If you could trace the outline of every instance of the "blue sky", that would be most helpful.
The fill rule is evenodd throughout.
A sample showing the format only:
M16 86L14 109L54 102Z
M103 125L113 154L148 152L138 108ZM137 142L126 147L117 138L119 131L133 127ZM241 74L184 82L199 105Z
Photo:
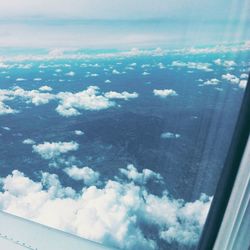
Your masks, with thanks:
M129 49L133 47L180 47L185 46L215 44L223 42L235 42L249 39L249 29L247 30L249 22L250 5L248 0L212 0L208 1L186 0L138 0L134 1L114 0L35 0L11 0L0 2L0 47L44 47L48 48L61 47L94 48L122 48Z

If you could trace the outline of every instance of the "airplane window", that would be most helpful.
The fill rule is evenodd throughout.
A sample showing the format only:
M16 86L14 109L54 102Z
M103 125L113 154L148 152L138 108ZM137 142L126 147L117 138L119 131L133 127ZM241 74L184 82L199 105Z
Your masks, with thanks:
M113 1L109 0L59 1L39 0L35 2L12 0L0 3L0 202L0 210L115 248L128 250L141 249L195 249L199 241L233 135L247 83L250 66L249 55L250 51L249 14L249 1L179 1L163 0Z

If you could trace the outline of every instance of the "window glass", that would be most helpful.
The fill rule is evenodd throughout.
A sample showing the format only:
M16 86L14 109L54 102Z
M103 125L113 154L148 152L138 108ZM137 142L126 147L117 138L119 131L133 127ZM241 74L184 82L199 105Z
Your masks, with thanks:
M7 212L113 247L124 249L194 249L198 242L228 150L247 83L250 64L249 59L250 44L249 35L249 1L243 1L155 1L97 1L59 1L39 0L35 2L11 0L0 4L0 196L0 209Z

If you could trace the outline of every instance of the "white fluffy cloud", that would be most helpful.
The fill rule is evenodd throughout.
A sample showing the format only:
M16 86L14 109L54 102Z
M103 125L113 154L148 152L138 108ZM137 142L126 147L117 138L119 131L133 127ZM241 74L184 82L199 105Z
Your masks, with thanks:
M226 80L233 84L239 84L240 79L234 75L229 73L225 74L223 74L222 77L222 79Z
M180 134L176 134L169 132L164 132L166 133L162 133L161 136L162 139L167 139L180 138Z
M106 97L100 94L98 96L99 90L99 88L95 86L90 86L86 90L79 92L75 93L67 92L62 92L57 95L58 99L60 100L59 103L58 108L57 106L56 111L60 114L64 116L71 116L80 114L81 113L77 110L97 110L106 109L110 107L115 106L115 103L111 101Z
M79 150L77 149L79 148L79 144L73 141L69 142L45 142L41 144L35 145L33 145L33 151L38 154L43 158L47 160L52 159L54 159L62 154L69 153L67 152Z
M145 184L151 179L153 179L157 181L157 182L161 182L163 179L161 175L149 169L143 169L141 173L139 173L137 169L131 164L129 164L125 170L125 168L121 168L119 169L121 174L125 175L128 179L129 180L131 180L138 184Z
M55 96L49 93L42 93L37 90L35 90L27 91L19 87L16 87L11 90L4 89L0 89L0 101L3 100L12 100L16 98L20 98L24 100L27 103L31 103L37 106L40 105L50 103L48 102L56 98L55 97Z
M155 96L160 96L158 97L164 98L168 96L176 96L178 95L176 91L172 89L165 89L161 90L157 89L154 89L153 92Z
M105 94L105 98L106 97L109 99L121 99L126 100L136 98L139 96L138 93L135 92L131 93L130 93L126 91L119 93L120 92L111 91L110 92L106 92Z
M29 138L28 138L24 140L23 141L22 143L24 144L31 145L35 144L35 141Z
M98 180L100 175L99 173L88 167L82 167L80 168L76 166L72 166L72 167L65 168L64 170L67 175L73 179L79 181L81 180L84 181L84 184L89 186L94 184L97 183Z
M75 134L81 136L79 135L84 135L84 132L80 130L75 130L74 132Z
M112 74L117 75L121 74L120 73L118 70L114 69L112 72Z
M149 193L144 186L139 186L132 182L122 183L110 180L100 189L94 186L88 187L84 187L79 193L69 187L63 187L60 182L56 174L42 173L41 182L35 182L16 169L11 174L6 177L1 179L0 184L1 188L0 197L0 209L31 220L81 236L88 239L104 243L110 246L133 250L141 249L146 250L157 249L157 237L168 242L174 242L186 246L194 245L198 240L200 234L211 202L211 198L203 194L198 200L186 203L182 200L171 198L166 191L161 195L157 196ZM152 239L143 229L142 224L156 229L156 234Z
M38 89L41 91L52 91L53 90L50 86L44 85L45 86L42 86Z

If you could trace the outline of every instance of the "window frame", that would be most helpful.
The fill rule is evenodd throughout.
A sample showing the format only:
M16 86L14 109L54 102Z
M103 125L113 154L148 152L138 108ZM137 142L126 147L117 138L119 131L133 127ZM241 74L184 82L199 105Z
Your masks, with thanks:
M249 75L246 89L244 95L241 106L234 132L222 172L216 188L215 194L207 217L197 249L202 250L214 249L215 244L219 231L221 227L226 210L228 206L229 202L236 179L247 144L250 130L250 77Z

